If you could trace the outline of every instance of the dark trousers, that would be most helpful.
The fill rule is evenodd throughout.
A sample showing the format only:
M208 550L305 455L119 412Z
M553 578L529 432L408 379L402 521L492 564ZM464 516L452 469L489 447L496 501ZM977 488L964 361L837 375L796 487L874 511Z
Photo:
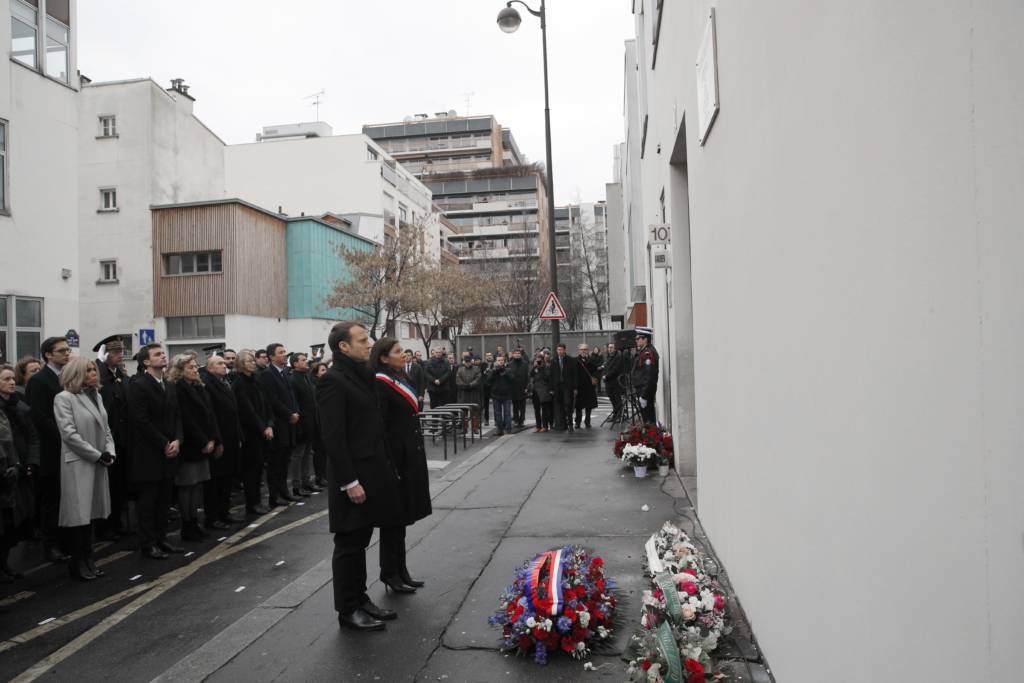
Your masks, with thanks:
M554 398L554 420L556 429L565 429L571 427L574 409L574 395L572 390L556 390Z
M656 423L656 419L655 402L653 398L647 401L647 406L641 408L641 414L645 423Z
M313 444L313 466L316 479L321 481L327 479L326 464L326 453L322 439L316 437ZM422 411L422 399L420 402L420 408ZM319 430L319 423L316 428Z
M490 391L488 387L484 387L483 392L482 405L483 415L483 419L485 424L489 422L490 418Z
M58 536L58 527L60 496L60 476L43 476L38 474L34 477L35 483L35 491L38 508L37 518L44 542L47 546L57 546L61 541L62 534Z
M406 564L405 554L406 526L380 528L380 542L379 546L380 556L380 580L400 579Z
M578 428L583 420L589 427L591 423L591 413L592 409L588 407L577 406L575 410L575 423ZM585 412L585 422L583 419L584 417Z
M515 424L521 427L525 420L526 400L525 396L517 398L514 398L512 402L512 419Z
M66 551L69 555L72 563L79 561L87 561L91 559L93 555L93 539L92 524L71 527L61 527L61 534Z
M122 520L122 515L127 499L127 475L125 463L119 457L115 463L107 468L111 508L111 512L106 521L106 529L120 534L126 528ZM118 450L118 453L125 452L125 450Z
M271 442L270 452L267 463L266 476L270 498L288 495L287 479L291 456L293 446L287 445L279 445L275 442Z
M498 431L507 433L512 431L513 422L512 421L512 401L508 399L493 398L492 401L494 409L494 414L495 424Z
M149 547L166 541L169 509L171 504L173 479L165 479L157 482L149 482L138 484L137 514L138 518L140 543L143 548Z
M366 590L367 573L366 566L366 550L372 537L373 527L365 527L355 530L335 533L332 560L333 585L335 609L340 613L348 613L358 608L367 599Z
M435 408L445 404L447 396L446 392L442 389L438 388L439 389L428 391L430 402L430 407Z
M552 401L541 402L536 394L533 394L532 399L536 425L539 428L549 429L552 428Z
M264 442L253 440L244 443L242 449L242 478L245 495L246 508L252 508L261 504L261 484L265 463L265 447Z
M224 475L211 478L204 483L204 510L205 520L207 524L217 520L223 520L229 516L230 502L233 480L233 475Z

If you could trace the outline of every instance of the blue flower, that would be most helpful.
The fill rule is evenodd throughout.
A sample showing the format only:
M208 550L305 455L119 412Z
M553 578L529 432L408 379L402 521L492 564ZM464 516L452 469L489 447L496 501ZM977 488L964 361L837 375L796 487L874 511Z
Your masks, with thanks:
M545 645L541 642L537 642L535 648L535 662L540 665L547 665L547 651Z
M563 616L558 619L557 624L557 629L562 633L566 633L570 631L572 627L572 622L567 616Z

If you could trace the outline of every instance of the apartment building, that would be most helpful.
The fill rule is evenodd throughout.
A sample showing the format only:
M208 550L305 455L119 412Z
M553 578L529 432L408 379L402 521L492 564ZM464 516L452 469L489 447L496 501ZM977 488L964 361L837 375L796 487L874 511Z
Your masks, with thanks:
M555 207L556 240L558 257L560 300L578 329L593 329L604 328L610 324L608 226L608 207L606 201L597 201Z
M626 136L621 179L627 282L643 289L619 313L630 316L644 302L662 360L658 418L672 426L679 469L697 489L698 512L779 682L853 681L859 677L850 653L870 653L871 668L890 680L951 681L963 676L959 662L969 661L970 678L987 681L1019 680L1024 568L1020 520L1024 518L1021 405L1024 288L1019 256L1024 252L1024 173L1021 123L1024 5L1012 2L798 3L633 1L637 37L627 43L624 63ZM864 594L864 572L898 577L898 608L878 610ZM944 566L952 552L958 558L956 579L972 596L950 607ZM649 231L651 224L670 225L670 236Z
M129 356L139 343L140 334L148 340L157 326L154 305L153 235L150 229L150 206L224 198L224 142L193 113L195 98L183 80L176 79L166 89L148 77L110 82L83 82L79 122L78 213L81 235L78 263L83 346L87 348L110 334L121 334Z
M77 73L77 0L4 0L0 5L0 44L8 48L9 59L0 66L0 245L0 362L10 363L26 355L38 356L41 339L79 329L78 286L84 276L78 265L78 139L80 94Z

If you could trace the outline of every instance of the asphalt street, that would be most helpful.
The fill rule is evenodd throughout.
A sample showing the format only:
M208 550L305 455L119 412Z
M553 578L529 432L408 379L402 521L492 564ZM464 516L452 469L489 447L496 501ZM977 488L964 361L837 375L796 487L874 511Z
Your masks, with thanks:
M42 566L0 594L7 610L0 615L0 679L20 681L256 681L431 681L622 680L624 668L619 656L631 630L621 628L610 649L591 658L597 671L585 672L581 663L555 656L543 671L527 659L500 654L497 633L486 624L501 589L510 581L514 567L538 552L569 543L581 543L605 557L609 575L617 578L620 614L627 624L638 618L638 594L647 584L640 571L643 542L665 519L695 516L678 477L635 479L610 455L614 432L597 428L604 411L595 416L594 429L573 433L534 434L529 422L522 432L501 438L489 435L454 454L449 443L449 464L443 465L440 444L431 447L433 515L408 529L410 571L428 584L412 596L385 594L377 578L376 546L368 554L371 598L400 612L385 632L365 634L339 630L333 609L329 557L333 539L327 531L326 496L318 495L263 517L189 549L193 554L161 562L140 559L129 538L97 549L107 576L88 585L69 581L63 567ZM733 645L737 658L756 661L756 650L741 643Z

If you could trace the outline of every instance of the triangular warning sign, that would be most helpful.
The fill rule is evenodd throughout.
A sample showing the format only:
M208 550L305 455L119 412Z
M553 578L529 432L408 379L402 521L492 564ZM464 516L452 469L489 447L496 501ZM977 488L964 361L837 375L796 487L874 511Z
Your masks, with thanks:
M557 297L554 292L550 292L540 313L539 318L543 320L564 320L566 316L565 312Z

